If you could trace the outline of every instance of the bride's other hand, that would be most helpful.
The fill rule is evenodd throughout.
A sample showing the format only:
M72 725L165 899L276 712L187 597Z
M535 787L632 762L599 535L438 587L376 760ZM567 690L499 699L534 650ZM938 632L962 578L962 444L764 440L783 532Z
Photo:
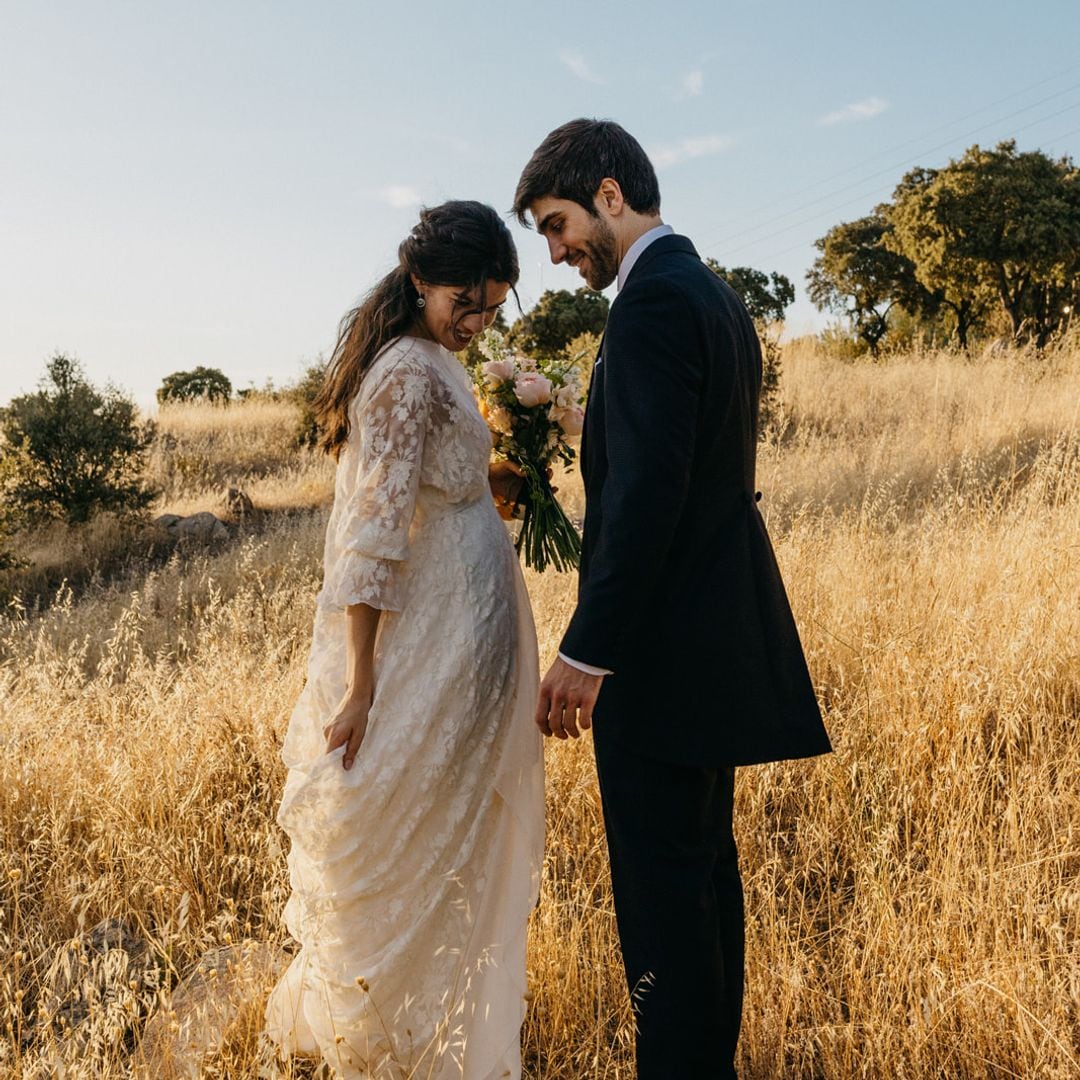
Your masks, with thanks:
M351 768L367 730L369 711L373 697L374 677L373 655L378 625L382 614L381 610L362 603L346 607L346 692L323 730L327 743L327 754L344 745L343 767L347 770Z
M489 483L496 506L501 517L506 521L521 517L519 499L522 493L524 472L519 466L509 461L492 462L489 467ZM553 475L553 470L549 467L546 471L549 481ZM552 493L557 493L558 487L552 487ZM518 514L514 512L515 504L518 504Z
M330 753L344 745L343 767L347 770L351 768L366 733L371 702L371 695L356 697L347 693L337 708L332 719L323 727L323 734L327 741L326 753Z
M492 462L489 468L489 485L500 516L505 520L513 520L514 516L513 510L522 490L524 472L519 466L509 461Z

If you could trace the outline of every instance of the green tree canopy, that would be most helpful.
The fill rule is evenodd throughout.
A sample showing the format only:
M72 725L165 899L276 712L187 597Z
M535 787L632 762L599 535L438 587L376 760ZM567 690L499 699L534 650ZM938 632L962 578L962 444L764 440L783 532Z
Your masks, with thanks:
M524 317L516 321L509 334L513 344L527 354L539 358L556 359L569 343L583 333L602 334L608 314L609 302L603 294L584 287L572 292L565 290L547 290L541 296L535 308Z
M774 272L770 275L749 267L725 268L712 258L705 258L706 265L729 284L740 297L755 322L766 324L783 321L786 309L795 301L795 290L793 284L785 275Z
M910 312L933 311L938 301L917 279L914 264L902 254L890 249L885 240L892 228L884 207L878 207L872 214L852 222L837 225L814 243L820 253L807 273L808 292L811 300L819 309L848 317L858 335L875 355L889 327L888 314L897 303Z
M1080 282L1080 174L1067 157L1055 161L1040 151L1019 153L1012 139L989 151L973 145L960 159L939 170L918 170L906 177L897 190L889 217L895 230L887 243L913 262L919 279L927 288L940 291L960 318L959 303L986 310L988 297L995 297L1008 315L1016 341L1032 340L1041 348L1063 320L1064 308L1072 305Z
M176 372L166 376L156 394L159 403L201 400L224 403L231 399L233 389L230 380L218 369L199 365L191 371Z
M959 258L955 248L946 245L934 262L927 259L928 234L925 211L926 199L937 181L939 171L920 167L906 173L894 193L893 202L882 209L890 223L882 241L888 249L904 257L912 264L918 282L938 298L940 304L952 317L952 328L961 347L967 349L971 333L995 302L995 295L980 275L974 274L969 261Z
M59 353L49 361L38 392L17 397L0 411L0 470L7 499L31 518L59 517L73 524L87 521L98 511L132 512L145 508L155 495L142 481L145 456L153 437L153 424L138 422L135 405L117 389L98 390L86 380L77 361Z

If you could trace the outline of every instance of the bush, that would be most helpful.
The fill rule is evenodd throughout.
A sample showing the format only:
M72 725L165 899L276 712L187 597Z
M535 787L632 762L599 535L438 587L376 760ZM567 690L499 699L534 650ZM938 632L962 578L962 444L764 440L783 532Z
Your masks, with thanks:
M526 354L537 359L556 359L574 339L587 332L599 335L603 333L610 305L608 299L601 293L583 287L573 292L566 290L548 290L543 293L535 308L527 315L516 321L510 331L511 343Z
M0 507L0 571L12 569L20 565L22 560L10 550L9 543L12 535L17 525L17 518L13 510L6 501ZM0 491L5 490L4 476L7 470L0 458ZM0 594L0 600L4 599Z
M14 398L0 413L0 474L7 506L31 519L58 518L73 524L84 523L101 510L127 514L143 510L156 495L142 481L146 455L153 438L154 425L138 422L135 404L115 388L99 391L86 380L77 361L59 353L50 360L38 392Z
M158 403L193 401L201 399L224 404L231 398L233 390L231 382L219 369L198 366L191 371L174 373L166 376L156 394Z
M287 397L295 403L299 412L296 430L296 444L301 447L314 447L318 440L320 430L315 417L314 403L324 383L326 372L326 365L320 361L308 366L298 380L286 390Z

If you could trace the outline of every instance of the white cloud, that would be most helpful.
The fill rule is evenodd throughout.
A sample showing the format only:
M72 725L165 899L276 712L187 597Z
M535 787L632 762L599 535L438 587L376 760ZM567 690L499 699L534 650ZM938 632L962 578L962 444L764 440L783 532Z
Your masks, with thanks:
M820 117L816 123L820 126L829 126L842 123L855 122L872 118L884 112L889 106L888 102L878 97L873 97L847 105L840 109Z
M575 75L583 81L601 85L605 82L589 67L583 55L564 48L560 53L559 57L562 63Z
M380 201L395 209L404 209L419 205L422 200L420 194L414 187L407 185L388 185L378 190L376 196Z
M647 152L656 169L662 169L696 158L713 155L729 149L734 142L730 137L717 135L707 135L685 138L677 143L653 147Z
M683 98L700 96L703 92L704 82L703 71L698 68L687 73L682 80L680 91L678 97Z

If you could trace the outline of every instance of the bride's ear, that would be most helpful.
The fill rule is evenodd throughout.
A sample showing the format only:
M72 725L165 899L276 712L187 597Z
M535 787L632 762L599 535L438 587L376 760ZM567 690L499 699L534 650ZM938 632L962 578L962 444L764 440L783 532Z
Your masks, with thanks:
M421 292L421 286L425 283L415 274L410 272L410 278L413 285L417 292Z

